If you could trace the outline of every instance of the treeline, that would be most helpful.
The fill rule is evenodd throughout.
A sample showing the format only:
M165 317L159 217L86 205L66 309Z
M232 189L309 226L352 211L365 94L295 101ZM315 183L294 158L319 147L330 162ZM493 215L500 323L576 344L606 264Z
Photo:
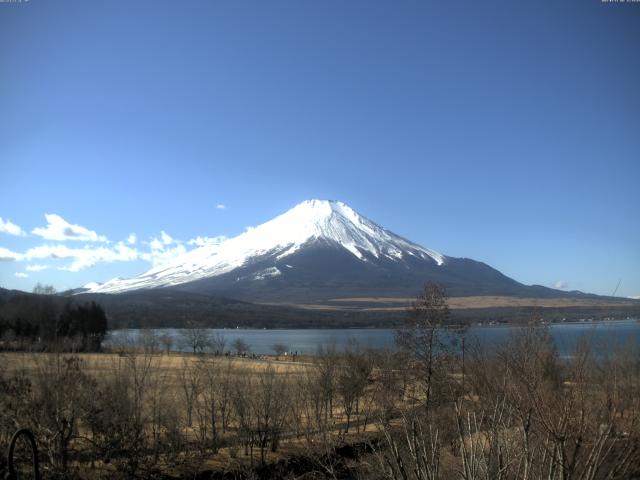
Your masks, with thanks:
M0 306L0 349L30 349L43 350L55 345L56 348L78 351L98 351L107 332L107 319L104 309L95 302L76 304L69 298L56 296L54 290L50 287L37 286L33 294L14 295Z
M190 322L211 328L234 328L238 326L249 328L314 328L387 327L400 322L405 312L380 312L313 310L284 306L256 304L222 297L184 292L167 288L111 295L105 294L84 294L77 297L85 301L96 301L104 307L108 314L110 322L109 329L132 328L183 328Z

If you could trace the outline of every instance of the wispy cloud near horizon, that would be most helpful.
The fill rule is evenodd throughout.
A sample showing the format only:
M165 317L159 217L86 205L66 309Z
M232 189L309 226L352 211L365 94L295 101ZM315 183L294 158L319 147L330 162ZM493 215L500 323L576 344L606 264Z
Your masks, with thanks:
M183 241L175 238L162 229L158 236L151 237L148 241L138 242L137 234L133 233L117 243L109 242L106 237L84 227L71 224L58 215L47 214L48 227L34 229L33 233L46 239L73 240L83 240L88 243L81 247L71 247L64 243L36 245L22 252L18 252L4 247L0 247L0 262L27 262L38 260L46 262L30 264L25 267L25 272L38 272L46 270L54 270L70 272L77 272L100 264L120 262L145 261L156 267L168 262L192 249L207 245L219 244L228 237L222 235L210 237L206 236L198 236L188 241ZM17 277L26 278L28 274L21 272ZM101 241L104 245L95 245Z
M36 272L45 270L51 267L41 264L33 264L31 265L27 265L25 269L27 271Z

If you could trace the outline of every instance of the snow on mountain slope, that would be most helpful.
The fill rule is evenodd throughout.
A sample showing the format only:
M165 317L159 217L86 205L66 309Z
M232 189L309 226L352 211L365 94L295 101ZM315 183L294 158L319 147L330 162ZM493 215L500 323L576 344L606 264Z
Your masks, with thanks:
M323 242L343 248L363 262L367 262L367 255L377 259L383 257L396 261L411 256L441 265L446 261L446 257L434 251L414 244L392 233L360 215L343 202L320 200L310 200L301 203L274 219L216 245L205 245L188 252L167 264L156 267L137 277L130 279L113 279L101 285L93 283L85 286L91 293L119 293L127 291L176 285L225 274L254 260L269 255L280 260L315 242ZM278 275L280 271L276 267L255 276L255 280Z

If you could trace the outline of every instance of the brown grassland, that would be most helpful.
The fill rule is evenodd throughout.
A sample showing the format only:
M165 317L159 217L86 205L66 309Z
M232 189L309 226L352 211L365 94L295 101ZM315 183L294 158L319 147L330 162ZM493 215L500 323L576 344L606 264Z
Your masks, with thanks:
M609 307L636 306L638 302L630 299L615 299L581 298L574 297L566 298L540 298L528 297L494 296L488 295L485 296L451 297L447 300L449 308L453 310L464 309L478 309L508 307L531 308L547 308L551 307L558 308L581 307ZM350 297L348 298L335 298L321 304L304 304L296 306L309 309L342 309L346 307L359 307L365 311L405 311L407 306L415 299L402 297ZM385 306L373 306L379 304Z
M126 353L79 353L69 354L10 352L0 353L0 361L5 375L28 378L34 381L53 365L74 359L79 359L84 374L95 380L115 379L120 373L131 368L131 361L148 370L147 374L161 380L161 393L165 408L181 413L189 401L185 388L201 389L188 382L198 382L202 380L193 378L188 375L204 368L215 369L223 369L229 376L230 381L235 382L240 378L254 382L257 378L266 374L274 374L293 384L299 383L301 377L309 374L317 367L313 357L301 357L295 362L281 360L271 356L260 359L182 354L173 352L169 354L156 352L148 353L131 351ZM233 450L233 446L218 449L215 455L208 459L198 462L198 468L224 471L231 470L243 470L250 461L238 456ZM277 452L265 451L266 461L275 461L288 456L308 453L308 449L289 440ZM191 420L193 424L184 426L183 433L185 442L197 442L199 438L198 428L204 417L196 416ZM113 472L109 466L103 464L91 472L83 471L91 476L111 476ZM333 410L336 432L340 427L342 413L337 403ZM226 439L233 439L233 427L220 437L221 444ZM167 471L175 473L180 470L164 464ZM288 391L277 394L288 395Z

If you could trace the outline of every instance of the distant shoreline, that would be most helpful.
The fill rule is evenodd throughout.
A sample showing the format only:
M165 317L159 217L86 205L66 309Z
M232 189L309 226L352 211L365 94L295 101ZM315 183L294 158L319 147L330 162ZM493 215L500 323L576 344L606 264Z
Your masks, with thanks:
M527 324L523 323L511 323L507 322L483 323L482 325L474 324L450 326L446 327L452 329L463 327L467 329L509 328L548 327L567 325L600 325L610 323L639 322L640 318L627 318L613 319L603 319L587 320L583 321L569 320L562 322L534 323ZM270 332L285 331L300 331L319 330L323 331L336 330L366 330L377 331L394 330L398 328L397 326L380 327L375 326L323 327L314 327L282 328L283 327L270 328L246 327L233 328L235 327L199 327L208 330L216 330L234 332L250 331L255 332L266 331ZM126 328L121 328L109 329L108 332L125 331L162 330L187 330L187 327L130 327Z

